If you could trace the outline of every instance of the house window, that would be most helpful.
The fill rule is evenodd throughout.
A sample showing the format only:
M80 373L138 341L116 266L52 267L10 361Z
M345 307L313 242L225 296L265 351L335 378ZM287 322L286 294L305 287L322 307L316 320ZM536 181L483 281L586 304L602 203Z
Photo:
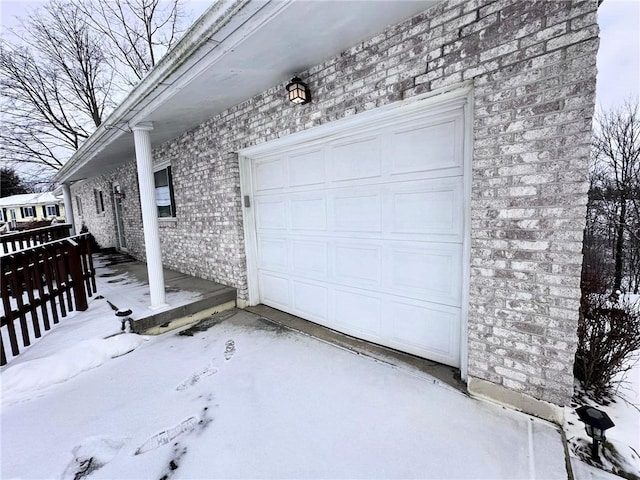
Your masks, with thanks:
M83 216L82 204L81 199L79 196L76 196L76 200L77 210L79 216Z
M35 217L35 212L34 207L30 206L26 207L21 207L21 214L23 218L31 217Z
M155 189L155 198L158 211L158 217L175 217L175 204L172 180L171 167L169 166L159 170L154 173Z
M94 189L94 193L96 208L96 212L99 214L104 212L105 211L104 206L103 191L101 190Z
M0 222L4 222L6 221L5 216L5 209L0 209Z
M47 205L46 208L46 216L49 217L53 217L58 216L58 210L56 205Z

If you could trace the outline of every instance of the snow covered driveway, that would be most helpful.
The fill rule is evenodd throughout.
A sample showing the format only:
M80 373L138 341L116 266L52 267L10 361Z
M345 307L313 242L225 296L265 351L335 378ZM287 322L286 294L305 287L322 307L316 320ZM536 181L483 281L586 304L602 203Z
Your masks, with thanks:
M230 318L179 334L172 332L137 342L123 342L135 349L130 353L89 365L92 369L73 368L74 376L57 375L56 383L43 381L22 383L13 378L12 369L27 377L39 374L48 356L58 357L48 348L43 358L37 359L37 345L3 369L3 385L1 466L2 478L137 478L486 478L566 478L563 447L558 429L548 423L469 397L408 367L394 367L277 326L250 313L236 310ZM107 310L82 322L84 330L94 321L104 335L106 323L117 322ZM41 340L52 345L57 334L65 348L74 348L64 341L62 328ZM89 312L102 312L104 299L92 301ZM72 357L69 350L57 361L63 365Z

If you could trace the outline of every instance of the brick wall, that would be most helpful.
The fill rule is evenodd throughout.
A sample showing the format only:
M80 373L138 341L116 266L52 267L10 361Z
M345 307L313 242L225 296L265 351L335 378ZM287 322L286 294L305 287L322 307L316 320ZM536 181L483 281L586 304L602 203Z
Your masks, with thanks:
M377 107L465 81L473 82L474 92L471 224L472 236L468 352L469 374L552 403L566 404L572 392L572 366L576 337L582 231L585 213L591 118L594 106L597 41L596 0L582 2L501 0L444 2L300 74L313 91L313 103L296 107L286 101L281 84L216 116L199 127L154 150L156 160L170 160L173 168L177 219L161 225L162 258L168 267L237 287L241 298L246 298L246 278L237 157L232 152ZM131 204L126 234L131 236L130 249L135 255L143 256L139 206ZM123 179L134 171L133 162L119 171L87 183L79 189L85 197L92 185ZM106 217L92 222L105 242L112 240L114 228Z
M79 230L83 224L92 233L101 247L118 247L115 218L114 201L112 194L114 182L118 182L127 197L123 201L123 222L128 251L134 256L141 259L145 258L143 232L141 228L142 219L135 162L132 161L106 175L76 183L71 187L71 193L74 210L74 219ZM93 190L103 191L104 213L98 214ZM81 198L82 206L82 216L77 210L76 195Z

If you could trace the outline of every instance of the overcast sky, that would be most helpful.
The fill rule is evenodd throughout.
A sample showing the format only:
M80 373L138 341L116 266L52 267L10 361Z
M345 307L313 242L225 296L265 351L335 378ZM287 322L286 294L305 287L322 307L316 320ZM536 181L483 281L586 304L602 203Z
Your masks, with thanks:
M598 58L597 103L598 107L610 108L620 104L626 98L640 96L640 0L604 0L599 9L599 19L601 40ZM25 15L29 10L42 4L44 0L40 1L26 0L0 0L0 33L9 25L15 25L15 17ZM186 0L186 7L194 17L202 13L211 2L204 0Z
M605 0L599 8L598 19L601 31L600 49L598 55L597 100L598 107L610 108L621 104L625 98L632 96L638 99L640 88L640 0Z

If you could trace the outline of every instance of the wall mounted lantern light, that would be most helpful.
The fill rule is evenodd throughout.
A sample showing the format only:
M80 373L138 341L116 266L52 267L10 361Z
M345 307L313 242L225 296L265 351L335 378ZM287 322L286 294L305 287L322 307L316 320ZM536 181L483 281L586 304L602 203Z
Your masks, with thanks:
M585 429L588 436L592 438L592 450L591 455L593 460L599 460L598 447L598 442L605 440L605 431L615 425L608 415L605 412L590 406L583 406L576 409L576 412L580 420L585 423Z
M125 199L125 194L124 192L119 185L115 185L117 186L114 186L114 198L121 201Z
M299 104L305 104L311 102L311 95L308 87L301 79L296 76L294 76L291 80L286 87L288 94L288 98L292 103Z

